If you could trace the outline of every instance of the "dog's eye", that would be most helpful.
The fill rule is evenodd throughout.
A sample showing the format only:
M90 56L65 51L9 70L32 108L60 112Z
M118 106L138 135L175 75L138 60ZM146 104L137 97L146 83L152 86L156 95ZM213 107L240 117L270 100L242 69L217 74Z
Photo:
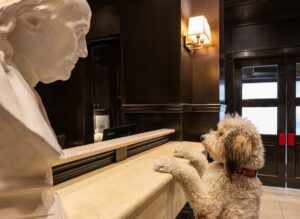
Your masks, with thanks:
M222 136L224 134L221 132L219 132L219 136Z

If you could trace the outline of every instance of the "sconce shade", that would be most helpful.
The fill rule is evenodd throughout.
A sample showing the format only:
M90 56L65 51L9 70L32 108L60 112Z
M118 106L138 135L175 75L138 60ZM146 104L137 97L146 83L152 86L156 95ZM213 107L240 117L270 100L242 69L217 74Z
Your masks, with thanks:
M193 17L189 18L188 32L188 36L192 39L193 43L199 43L199 42L196 41L200 38L200 43L202 44L210 44L211 42L210 26L209 25L206 18L203 16L196 16L198 17Z

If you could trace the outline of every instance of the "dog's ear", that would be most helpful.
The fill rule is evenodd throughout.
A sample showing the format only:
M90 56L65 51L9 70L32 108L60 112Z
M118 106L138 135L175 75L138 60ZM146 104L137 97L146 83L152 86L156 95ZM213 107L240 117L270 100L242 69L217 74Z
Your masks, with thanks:
M251 142L247 136L240 133L238 133L233 130L231 131L230 131L226 137L225 148L225 156L226 160L225 167L227 173L230 179L232 179L232 176L236 171L238 169L248 161L251 156L252 146Z

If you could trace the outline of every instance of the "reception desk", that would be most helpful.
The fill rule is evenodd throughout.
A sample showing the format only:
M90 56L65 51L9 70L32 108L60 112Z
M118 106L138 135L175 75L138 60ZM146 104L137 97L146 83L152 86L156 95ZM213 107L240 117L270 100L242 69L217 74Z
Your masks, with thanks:
M153 165L154 161L163 157L172 155L174 149L178 146L182 146L194 150L202 150L201 144L192 142L177 142L171 141L128 158L120 162L112 164L85 174L57 185L53 189L60 197L67 218L76 219L92 219L137 218L148 219L161 218L175 218L187 201L180 186L174 181L172 176L154 171ZM187 161L181 159L181 162L189 162Z

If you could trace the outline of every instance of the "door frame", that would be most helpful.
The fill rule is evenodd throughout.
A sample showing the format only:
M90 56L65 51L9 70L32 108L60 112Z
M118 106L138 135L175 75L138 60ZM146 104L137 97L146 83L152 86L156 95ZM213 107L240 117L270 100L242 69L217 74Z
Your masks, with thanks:
M286 95L287 103L287 133L290 134L290 140L288 137L287 144L287 149L286 153L287 161L287 187L292 188L300 188L300 160L299 162L300 154L300 136L296 136L296 107L300 105L300 96L298 99L296 96L296 63L300 63L300 56L295 55L293 56L288 56L284 57L284 72L286 73L287 85L287 97Z
M282 59L279 57L273 57L269 58L240 59L234 59L234 84L235 96L233 101L235 105L235 108L240 115L241 113L242 107L277 107L277 135L261 135L265 147L266 153L265 159L266 163L264 168L260 170L258 175L262 182L266 185L274 186L285 187L286 178L285 161L286 147L278 144L278 137L279 133L285 133L286 113L286 96L285 92L286 88L286 83L283 71L282 70ZM242 100L242 74L241 70L243 66L261 66L264 65L277 65L278 90L278 94L277 99L260 99Z

